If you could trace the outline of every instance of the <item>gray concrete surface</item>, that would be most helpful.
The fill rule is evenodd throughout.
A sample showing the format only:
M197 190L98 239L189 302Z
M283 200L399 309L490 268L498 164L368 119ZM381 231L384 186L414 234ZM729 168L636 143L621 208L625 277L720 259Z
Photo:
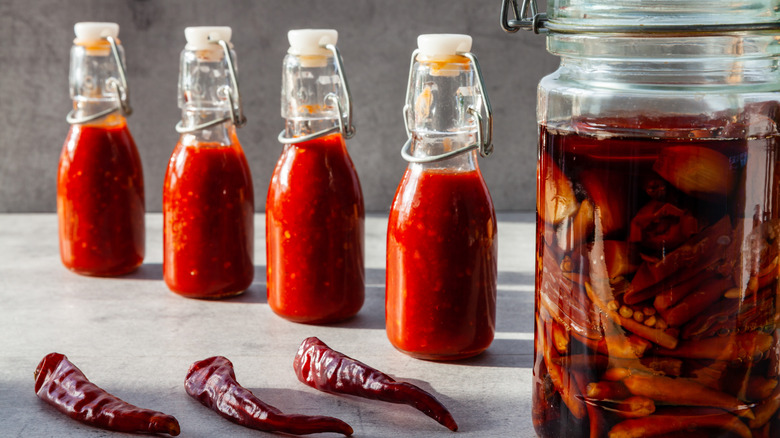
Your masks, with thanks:
M178 138L173 128L181 114L176 106L178 55L184 44L183 28L190 25L231 25L239 61L241 87L249 124L238 133L254 174L257 210L262 212L271 172L281 150L275 138L282 127L279 111L281 62L287 48L286 31L291 28L330 27L340 30L339 42L354 97L357 135L348 145L362 182L368 211L387 211L405 165L398 152L406 139L401 114L407 78L409 58L419 33L468 33L474 37L473 51L481 62L495 113L495 156L482 160L482 167L498 210L534 210L535 150L536 146L535 87L539 79L556 68L558 60L544 51L544 37L528 33L506 34L497 25L501 0L400 0L388 1L358 0L122 0L1 0L0 5L0 207L0 212L55 212L56 163L68 128L64 118L70 107L67 81L69 52L75 21L116 21L121 25L120 36L126 50L134 114L128 121L140 150L145 172L148 211L160 211L162 185L166 163Z
M0 329L0 437L94 437L125 436L82 425L60 414L34 396L33 371L43 356L53 351L66 354L93 382L129 402L175 415L181 424L183 437L243 437L272 436L229 423L186 395L182 384L190 363L215 355L224 355L234 362L238 380L262 399L286 412L330 415L344 419L355 428L355 437L371 438L424 437L532 437L530 384L533 355L533 214L499 214L497 338L484 354L461 362L439 363L416 360L394 350L384 332L384 270L386 218L381 214L369 215L366 226L367 297L363 309L354 319L328 327L293 324L274 315L266 303L264 241L258 236L255 258L256 270L255 282L244 295L225 301L201 301L182 298L168 291L162 280L161 214L147 215L148 242L146 263L135 273L121 278L87 278L68 272L60 263L57 247L56 214L0 214ZM302 339L316 335L332 347L403 380L410 381L435 394L451 411L461 427L456 435L410 407L321 393L296 381L291 362ZM256 225L260 230L265 217L256 215Z

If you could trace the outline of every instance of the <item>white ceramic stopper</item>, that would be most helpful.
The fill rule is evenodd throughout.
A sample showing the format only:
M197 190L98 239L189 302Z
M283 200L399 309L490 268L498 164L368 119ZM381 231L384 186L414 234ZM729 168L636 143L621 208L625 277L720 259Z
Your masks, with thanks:
M119 26L117 23L107 22L79 22L74 25L74 31L76 36L76 40L83 43L94 41L98 41L110 36L117 39L119 31Z
M187 27L184 32L187 43L185 47L186 50L205 50L219 48L215 43L222 39L229 44L232 35L232 31L231 27L225 26L198 26L196 27Z
M421 54L427 57L452 56L460 53L471 51L472 40L471 36L463 34L424 34L418 36L417 43Z
M337 44L338 36L338 32L333 29L299 29L288 31L288 39L290 46L288 53L292 55L302 55L307 56L318 55L325 56L330 54L331 52L321 46L328 44Z

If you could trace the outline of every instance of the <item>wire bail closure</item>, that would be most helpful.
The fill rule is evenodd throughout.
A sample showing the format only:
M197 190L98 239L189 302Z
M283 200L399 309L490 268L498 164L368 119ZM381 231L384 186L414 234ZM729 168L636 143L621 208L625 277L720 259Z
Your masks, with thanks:
M66 117L66 121L70 124L81 124L90 122L104 117L115 112L120 112L123 116L127 116L131 115L133 111L129 102L129 88L127 83L125 67L120 55L115 39L111 36L104 37L110 44L113 57L118 67L119 79L111 77L105 81L109 91L112 91L115 95L119 104L118 106L104 110L86 117L76 117L76 110L72 109Z
M517 0L502 0L500 23L503 30L509 33L514 33L521 29L533 32L537 34L546 32L545 25L547 21L547 17L546 13L539 13L536 0L524 0L520 9L518 9ZM509 19L509 13L510 7L514 17L513 19Z
M404 122L408 138L401 150L401 155L407 162L416 163L429 163L443 160L477 149L482 157L487 157L492 154L494 148L492 141L493 120L492 107L486 90L480 65L476 57L470 52L461 52L457 54L468 58L477 74L477 86L481 96L486 117L483 116L480 110L471 105L466 109L475 119L477 123L477 137L476 142L461 148L437 155L424 157L417 157L412 154L411 147L413 136L409 124L409 112L411 108L411 97L412 79L414 68L414 63L421 50L415 49L412 54L411 58L407 88L406 103L403 108Z
M347 107L345 112L340 99L336 93L330 93L326 95L324 99L327 105L331 101L331 105L336 107L338 114L338 126L336 126L302 136L296 137L287 137L286 130L282 130L278 136L278 141L283 144L292 144L301 143L329 135L336 132L340 133L344 139L351 139L356 134L356 129L353 124L353 107L350 89L344 72L343 61L338 48L333 43L320 46L332 52L337 66L339 78L341 82Z
M230 110L230 115L204 123L185 128L181 119L175 126L176 131L181 134L190 133L231 121L235 127L240 128L246 125L247 120L244 115L242 103L240 97L239 85L234 61L231 55L229 46L227 41L221 40L210 42L219 44L224 53L231 82L233 87L226 85L220 87L216 92L229 102Z

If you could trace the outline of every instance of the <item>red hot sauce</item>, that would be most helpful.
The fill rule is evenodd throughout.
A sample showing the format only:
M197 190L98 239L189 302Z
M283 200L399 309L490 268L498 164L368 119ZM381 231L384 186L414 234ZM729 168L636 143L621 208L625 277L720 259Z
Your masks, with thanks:
M242 293L250 286L254 275L253 256L253 234L254 199L251 175L247 161L235 135L231 135L232 145L201 143L186 146L180 142L176 147L170 160L165 180L163 205L164 219L164 278L169 288L178 294L193 298L218 298Z
M352 316L360 310L364 301L364 204L359 180L341 134L333 134L297 144L287 145L274 171L267 198L266 217L268 302L274 312L291 321L306 323L320 323L338 321Z
M62 151L58 170L57 203L59 215L59 229L60 251L62 262L68 269L84 275L109 276L125 274L135 269L142 263L145 247L144 208L144 191L141 161L134 142L124 119L119 116L110 116L102 121L85 125L76 124L72 125Z
M485 350L493 340L495 327L497 231L495 215L490 195L479 170L457 171L442 169L426 169L419 165L411 165L407 170L395 196L389 219L387 245L386 327L388 338L395 347L414 357L425 359L449 360L472 356Z

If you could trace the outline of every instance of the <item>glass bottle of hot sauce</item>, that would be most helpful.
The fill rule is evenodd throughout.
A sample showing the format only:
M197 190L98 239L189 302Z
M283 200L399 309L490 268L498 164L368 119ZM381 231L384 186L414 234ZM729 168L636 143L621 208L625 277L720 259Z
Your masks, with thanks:
M490 126L491 112L476 59L470 52L472 38L466 35L436 34L418 37L418 49L414 52L404 115L410 138L401 152L409 164L397 190L389 216L387 241L386 302L386 329L389 340L398 350L417 358L432 360L452 360L476 355L488 348L494 338L497 264L496 220L492 200L477 163L477 149L484 156L491 152ZM482 109L487 115L487 123L483 126Z
M302 323L327 323L345 319L356 314L364 303L364 203L358 176L345 145L345 139L353 135L349 90L336 44L338 33L334 30L291 30L288 35L290 48L284 61L281 112L286 121L286 128L278 137L285 147L273 173L266 204L267 286L269 305L275 313L289 320Z
M57 203L61 260L67 268L80 274L98 276L111 276L125 274L137 268L143 262L145 247L145 208L142 166L136 146L127 126L125 116L131 112L124 68L124 51L117 38L119 27L116 23L81 22L74 26L76 37L72 48L69 78L73 109L66 118L71 126L63 147L59 163L57 183Z
M175 127L181 135L169 162L164 183L163 202L164 224L164 280L172 291L185 297L214 299L240 294L250 286L253 279L254 199L252 180L249 167L236 135L236 127L244 124L234 60L235 56L230 40L232 31L230 27L190 27L185 29L187 44L181 55L179 86L179 105L182 110L182 121Z

